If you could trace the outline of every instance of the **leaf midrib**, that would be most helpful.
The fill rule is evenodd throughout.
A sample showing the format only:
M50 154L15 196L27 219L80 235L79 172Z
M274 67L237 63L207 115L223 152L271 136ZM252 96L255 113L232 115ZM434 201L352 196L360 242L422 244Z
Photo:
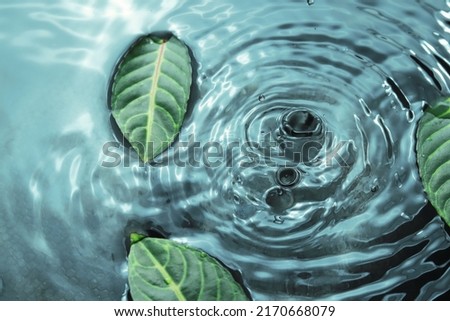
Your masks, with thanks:
M151 86L149 94L150 98L148 108L148 114L146 130L147 130L146 135L146 146L144 146L144 161L147 161L149 158L148 141L149 143L152 135L152 131L154 119L154 115L156 104L156 91L158 87L158 83L161 72L161 67L166 46L165 40L160 46L158 50L157 60L152 77L153 80Z
M179 301L186 301L186 297L183 294L179 286L167 271L165 268L151 252L148 248L143 245L145 251L149 254L150 259L154 265L155 267L161 274L168 284L170 288L174 293ZM166 251L170 252L170 248Z

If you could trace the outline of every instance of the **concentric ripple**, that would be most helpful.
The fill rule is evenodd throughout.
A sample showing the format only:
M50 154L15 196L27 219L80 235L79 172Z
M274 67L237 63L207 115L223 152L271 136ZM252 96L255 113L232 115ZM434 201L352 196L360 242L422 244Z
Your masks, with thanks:
M423 78L420 59L427 59L416 32L405 33L406 26L399 24L392 14L383 13L390 8L377 9L360 5L350 8L317 4L305 18L301 13L309 10L296 3L283 7L264 7L264 13L248 12L236 38L232 32L220 40L230 44L228 57L217 63L221 69L202 68L201 72L209 76L210 84L201 79L200 89L205 91L204 97L195 108L203 109L190 121L202 124L198 137L202 143L216 141L227 147L236 142L242 147L228 156L227 165L206 173L211 179L210 194L212 198L200 208L192 207L191 212L207 212L198 218L216 242L203 242L205 230L187 238L242 272L244 281L256 299L368 299L379 296L403 298L405 293L387 294L393 288L433 270L432 264L425 263L434 250L429 240L417 236L424 227L417 223L424 219L417 214L426 202L418 178L414 149L415 120L426 102L434 100L443 87L435 76ZM302 178L293 184L282 184L278 172L287 167ZM438 241L442 249L448 249L448 235L436 232ZM442 229L442 222L436 218L425 227L436 231ZM421 86L426 86L428 94L435 91L434 97L420 96ZM433 298L443 293L418 294L416 298ZM389 39L393 29L402 35L400 39ZM228 33L219 27L208 36ZM409 234L397 233L408 225ZM449 277L444 273L438 283ZM354 21L355 10L359 18Z
M3 166L16 170L0 172L1 181L6 183L0 204L2 220L0 242L7 245L0 264L0 299L119 299L125 289L127 235L133 231L159 234L203 249L240 273L245 285L255 300L365 299L388 300L446 298L450 279L450 236L443 222L427 204L417 170L414 140L417 120L421 117L423 107L449 94L449 5L444 1L314 1L272 2L202 1L107 4L54 5L47 7L6 5L0 9L31 25L10 23L14 37L0 34L6 57L27 72L17 75L30 99L14 91L0 98L0 106L18 105L11 114L1 116L9 122L0 128L6 138ZM110 127L106 90L113 66L130 43L143 33L168 29L191 48L195 79L188 112L177 142L150 165L140 164L136 155ZM28 106L34 106L29 122L22 122ZM34 55L16 54L17 48L33 49ZM10 63L0 62L0 70L11 73ZM53 52L55 38L61 44L57 55ZM46 82L38 80L44 72L49 76ZM17 274L15 265L27 273Z

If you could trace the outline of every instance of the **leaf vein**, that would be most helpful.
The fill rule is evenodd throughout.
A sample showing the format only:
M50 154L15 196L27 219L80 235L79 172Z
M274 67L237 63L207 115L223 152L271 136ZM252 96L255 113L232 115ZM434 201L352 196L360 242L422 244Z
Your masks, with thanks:
M150 259L157 269L168 283L168 285L180 301L185 301L186 299L178 286L170 275L164 267L148 248L146 246L142 245L144 249L144 251L148 253Z

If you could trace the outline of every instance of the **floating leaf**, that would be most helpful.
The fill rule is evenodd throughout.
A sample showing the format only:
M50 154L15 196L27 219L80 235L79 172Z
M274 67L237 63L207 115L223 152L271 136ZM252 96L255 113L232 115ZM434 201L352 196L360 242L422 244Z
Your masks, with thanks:
M111 103L112 113L123 135L130 143L144 162L150 161L166 149L171 144L178 133L184 118L190 93L192 78L191 62L187 47L179 40L175 36L165 39L151 35L139 39L123 57L116 70L111 88Z
M136 233L131 235L132 243L128 260L129 280L130 289L133 300L172 301L215 301L248 300L242 289L229 272L218 261L202 251L165 239L136 237Z
M419 170L428 198L431 203L435 208L440 216L450 225L450 98L439 103L434 107L425 109L423 116L419 122L417 136L417 150Z

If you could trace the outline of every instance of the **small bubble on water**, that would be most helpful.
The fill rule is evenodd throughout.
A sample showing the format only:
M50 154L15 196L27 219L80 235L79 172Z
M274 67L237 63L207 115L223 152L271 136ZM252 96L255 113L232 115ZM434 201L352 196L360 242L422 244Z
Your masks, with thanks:
M280 168L277 172L277 182L283 186L290 186L294 185L298 182L300 177L299 172L294 168Z
M240 205L241 204L241 200L239 196L235 194L234 193L233 199L236 205Z
M376 193L379 189L379 185L375 184L377 185L372 185L371 187L371 191L372 193Z
M261 102L265 100L266 99L265 95L261 94L260 96L259 94L258 100Z
M315 2L315 0L307 0L307 4L310 6L314 4Z
M284 210L292 206L294 201L293 197L291 192L283 189L279 187L274 187L269 190L266 195L265 198L266 203L275 210L279 212Z

